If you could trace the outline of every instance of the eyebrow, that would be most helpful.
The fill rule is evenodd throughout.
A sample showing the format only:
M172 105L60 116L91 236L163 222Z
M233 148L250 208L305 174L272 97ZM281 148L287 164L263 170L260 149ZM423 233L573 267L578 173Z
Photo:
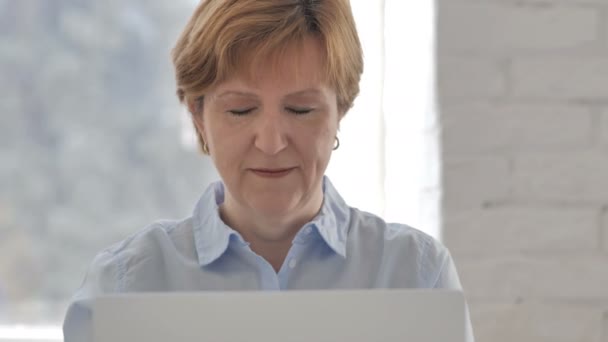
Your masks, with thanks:
M256 97L257 95L253 93L245 92L241 91L227 90L229 91L225 91L216 96L215 97L219 99L229 96L234 95L238 96L251 97Z
M312 94L317 95L322 94L322 91L320 89L316 88L308 88L306 89L292 93L286 95L286 97L289 96L303 95Z

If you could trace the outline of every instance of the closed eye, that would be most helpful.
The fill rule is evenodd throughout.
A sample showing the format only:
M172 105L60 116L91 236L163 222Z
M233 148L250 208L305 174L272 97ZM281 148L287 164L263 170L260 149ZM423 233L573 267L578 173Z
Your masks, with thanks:
M287 111L297 115L307 114L313 111L315 109L311 108L301 108L291 107L287 107L286 109Z
M228 112L234 115L239 116L248 114L254 110L256 109L254 107L250 107L252 108L238 109L228 110Z

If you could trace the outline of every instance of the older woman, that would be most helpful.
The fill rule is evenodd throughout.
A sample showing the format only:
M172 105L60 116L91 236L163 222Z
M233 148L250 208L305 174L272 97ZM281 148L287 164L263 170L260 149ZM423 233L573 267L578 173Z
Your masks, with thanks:
M402 224L388 224L378 217L348 206L324 174L333 150L339 147L337 132L340 122L354 101L363 67L361 49L348 0L207 0L198 6L173 50L178 97L190 110L203 152L211 157L222 179L211 185L199 200L191 217L181 221L158 222L100 253L95 259L66 316L64 331L66 342L90 340L91 299L97 295L116 292L170 291L265 290L370 288L461 288L454 264L447 249L425 234Z

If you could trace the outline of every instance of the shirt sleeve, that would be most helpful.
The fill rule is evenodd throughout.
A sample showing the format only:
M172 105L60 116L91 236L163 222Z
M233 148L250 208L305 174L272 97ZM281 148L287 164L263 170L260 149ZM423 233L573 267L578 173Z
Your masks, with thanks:
M436 282L434 288L439 289L450 289L462 291L462 286L451 254L446 250L444 256L443 264ZM474 338L468 305L465 300L465 342L474 342Z
M82 284L73 297L69 306L65 317L63 326L64 342L93 342L92 311L93 297L100 295L119 291L119 266L114 255L108 251L105 251L96 256L89 268Z

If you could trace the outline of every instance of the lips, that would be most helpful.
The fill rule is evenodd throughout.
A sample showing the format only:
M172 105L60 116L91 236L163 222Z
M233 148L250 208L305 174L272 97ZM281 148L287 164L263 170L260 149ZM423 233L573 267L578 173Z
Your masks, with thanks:
M296 167L291 167L293 168L261 168L251 169L252 172L259 176L267 178L279 178L287 175L292 172L295 168Z

